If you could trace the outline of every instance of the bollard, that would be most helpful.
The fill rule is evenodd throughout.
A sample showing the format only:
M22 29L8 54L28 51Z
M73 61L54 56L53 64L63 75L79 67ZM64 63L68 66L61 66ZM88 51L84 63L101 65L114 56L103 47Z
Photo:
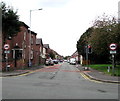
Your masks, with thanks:
M7 71L10 71L10 65L8 64L6 68Z
M110 72L110 67L109 65L107 71Z
M89 67L84 67L84 70L89 70Z

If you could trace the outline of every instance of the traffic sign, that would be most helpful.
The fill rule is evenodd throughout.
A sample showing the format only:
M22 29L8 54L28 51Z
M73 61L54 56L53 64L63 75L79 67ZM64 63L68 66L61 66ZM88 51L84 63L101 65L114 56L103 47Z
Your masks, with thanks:
M115 51L111 50L110 53L111 54L116 54L117 53L115 49Z
M111 43L113 44L109 44L111 45L109 46L110 50L116 50L117 46L115 43Z
M90 45L88 45L88 53L91 54L92 53L92 49Z
M9 44L5 44L4 47L5 50L8 50L10 48Z
M11 51L6 51L8 50L4 51L4 53L9 54L10 52Z

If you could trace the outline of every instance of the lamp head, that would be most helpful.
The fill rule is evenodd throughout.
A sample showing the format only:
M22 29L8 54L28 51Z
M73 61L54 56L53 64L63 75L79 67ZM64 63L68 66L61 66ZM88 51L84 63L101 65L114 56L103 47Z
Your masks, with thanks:
M37 10L43 10L41 9L43 8L39 9Z

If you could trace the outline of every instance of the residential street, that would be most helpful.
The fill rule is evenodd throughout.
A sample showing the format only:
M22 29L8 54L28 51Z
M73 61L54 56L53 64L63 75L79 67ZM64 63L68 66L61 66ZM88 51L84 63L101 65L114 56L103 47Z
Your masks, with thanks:
M71 65L67 63L62 63L57 65L51 66L47 66L44 68L36 70L37 71L29 74L24 74L19 76L11 77L3 77L2 80L2 95L3 99L118 99L118 85L116 84L104 83L92 81L86 79L82 76L80 72L76 67L75 65Z

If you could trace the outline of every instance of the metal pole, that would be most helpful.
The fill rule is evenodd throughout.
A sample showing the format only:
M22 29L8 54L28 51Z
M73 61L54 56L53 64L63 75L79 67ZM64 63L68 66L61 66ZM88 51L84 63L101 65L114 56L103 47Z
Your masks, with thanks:
M8 67L7 69L8 63L8 56L6 52L6 71L8 71Z
M88 65L88 46L86 44L86 65Z
M30 68L31 56L31 11L33 10L30 10L30 26L29 39L29 63L28 64Z
M113 53L112 56L112 73L114 76L114 68L115 64L114 61L114 57L115 57Z
M34 11L39 10L43 10L41 9L43 8L39 9L30 10L30 31L29 35L30 33L29 38L29 68L31 64L31 12Z

